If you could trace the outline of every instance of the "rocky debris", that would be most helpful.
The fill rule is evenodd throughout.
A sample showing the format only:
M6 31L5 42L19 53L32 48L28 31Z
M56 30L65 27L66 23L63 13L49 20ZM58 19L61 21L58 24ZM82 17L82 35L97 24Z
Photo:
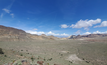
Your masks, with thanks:
M2 48L0 48L0 54L4 54L4 51L3 53Z
M29 61L28 63L27 61L28 60L22 60L22 65L30 65Z
M44 61L38 61L36 62L40 65L43 65Z

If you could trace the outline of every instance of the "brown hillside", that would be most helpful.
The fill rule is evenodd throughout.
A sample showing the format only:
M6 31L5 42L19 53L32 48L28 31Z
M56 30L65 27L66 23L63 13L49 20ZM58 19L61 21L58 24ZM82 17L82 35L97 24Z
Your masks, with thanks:
M40 36L35 34L35 35L28 33L25 32L25 31L18 29L10 27L6 27L2 25L0 25L0 41L20 41L18 40L23 41L28 40L26 41L31 40L42 40L47 39L52 40L59 39L57 37L51 36L47 36L43 34L44 35L40 35Z

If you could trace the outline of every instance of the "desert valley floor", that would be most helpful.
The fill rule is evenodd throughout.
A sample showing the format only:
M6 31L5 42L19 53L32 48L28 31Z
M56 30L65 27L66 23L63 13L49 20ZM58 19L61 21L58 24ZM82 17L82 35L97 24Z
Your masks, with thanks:
M18 65L18 64L20 65L22 60L26 59L29 63L30 64L37 64L37 61L42 61L44 62L43 65L56 65L54 64L59 65L107 65L107 37L103 38L89 39L76 39L60 40L43 40L27 41L20 41L14 42L10 41L8 42L0 41L0 47L4 53L5 54L0 54L0 64L6 64L13 63L13 65Z

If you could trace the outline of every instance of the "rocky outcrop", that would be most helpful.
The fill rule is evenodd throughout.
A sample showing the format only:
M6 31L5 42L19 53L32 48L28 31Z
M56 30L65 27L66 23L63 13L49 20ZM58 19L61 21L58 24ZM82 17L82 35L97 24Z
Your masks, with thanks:
M73 39L77 36L74 35L72 35L67 38L69 39Z

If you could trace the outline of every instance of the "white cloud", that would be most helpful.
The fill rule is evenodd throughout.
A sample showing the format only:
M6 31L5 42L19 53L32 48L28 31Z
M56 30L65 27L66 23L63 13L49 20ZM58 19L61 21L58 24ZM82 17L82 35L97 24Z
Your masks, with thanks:
M95 24L97 24L101 22L101 19L97 19L95 20L81 20L76 23L77 24L73 24L69 27L76 28L85 28L83 29L88 30L88 27L90 27L94 25Z
M69 34L67 34L63 33L63 34L60 35L62 36L69 36Z
M95 26L94 28L99 27L107 27L107 21L103 21L100 25Z
M46 34L46 35L50 35L59 36L69 36L69 35L64 33L62 34L57 34L50 31L47 33Z
M61 34L57 34L52 32L52 31L47 32L43 32L31 31L25 31L28 33L40 35L43 34L56 36L69 36L69 34L64 34L66 33Z
M1 13L1 19L3 17L3 13Z
M107 34L107 31L104 32L96 31L92 33L91 32L87 32L83 33L83 35L94 34Z
M45 32L41 32L33 31L26 31L27 33L34 34L39 34L37 35L45 34Z
M5 9L1 9L7 13L10 13L10 10L3 8Z
M104 32L96 31L92 33L95 34L106 34L107 32L107 31Z
M63 24L62 23L61 28L65 28L70 27L65 24Z
M101 34L101 32L97 31L95 32L92 33L94 34Z
M9 15L13 16L11 17L14 18L14 14L13 13Z
M87 35L92 33L90 32L85 32L87 33L82 33L86 35Z
M50 31L47 33L46 34L46 35L50 35L59 36L61 34L56 34Z

